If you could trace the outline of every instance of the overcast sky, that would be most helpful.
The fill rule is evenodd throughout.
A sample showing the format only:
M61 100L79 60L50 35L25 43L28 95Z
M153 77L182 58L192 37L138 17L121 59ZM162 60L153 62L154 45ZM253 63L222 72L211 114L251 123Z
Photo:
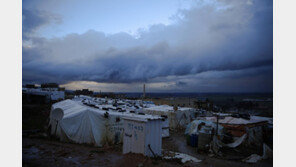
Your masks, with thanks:
M23 41L22 54L23 83L57 82L68 89L75 89L88 88L95 91L128 92L142 92L142 84L146 83L147 92L272 92L273 88L273 7L272 0L187 0L75 0L23 0Z

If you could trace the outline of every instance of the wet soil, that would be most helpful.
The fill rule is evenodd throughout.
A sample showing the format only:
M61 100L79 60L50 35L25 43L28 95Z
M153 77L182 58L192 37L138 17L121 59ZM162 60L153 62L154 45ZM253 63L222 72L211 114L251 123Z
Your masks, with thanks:
M171 133L169 138L164 138L162 142L162 148L165 150L170 150L172 151L184 153L194 157L203 161L196 166L202 166L223 167L238 166L245 167L268 167L273 166L273 160L271 159L266 160L262 160L254 164L249 164L245 163L240 160L229 160L221 158L209 153L200 151L195 147L192 147L187 145L185 136L180 132L174 132L176 133Z
M23 147L22 153L23 157L23 166L59 166L63 167L70 166L131 166L217 166L221 167L238 166L261 166L263 167L272 166L272 160L264 160L260 161L255 164L247 164L240 161L227 160L209 156L207 153L198 153L196 149L187 145L185 137L180 134L171 134L171 137L163 139L163 144L162 148L166 150L179 152L187 154L203 161L199 163L194 163L190 162L183 164L178 161L173 161L151 158L138 154L130 154L122 155L122 145L110 146L101 148L89 145L78 144L61 142L55 139L51 139L47 137L36 136L32 137L23 137L22 143Z

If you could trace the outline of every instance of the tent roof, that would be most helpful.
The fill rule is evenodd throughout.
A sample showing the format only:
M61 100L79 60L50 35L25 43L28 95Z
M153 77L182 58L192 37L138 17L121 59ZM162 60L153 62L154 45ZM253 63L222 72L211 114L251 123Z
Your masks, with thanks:
M248 120L241 118L237 118L229 116L226 117L222 119L219 119L219 123L226 124L238 124L236 125L243 124L252 124L261 122L270 121L270 118L255 116L250 116L250 120ZM218 121L217 120L217 118L215 117L206 117L206 120L214 122Z
M146 110L160 111L167 112L174 112L174 108L173 106L165 105L152 105L147 108L143 108ZM178 110L183 111L191 110L194 108L182 107L178 107Z
M107 111L91 107L83 105L84 104L78 101L77 101L69 100L70 99L66 100L53 104L52 109L56 109L59 108L63 110L64 114L63 118L66 118L74 116L82 112L89 111L104 115L106 112L110 115L117 116L123 116L129 118L133 118L141 120L146 120L161 119L163 118L159 116L147 115L142 115L133 113L125 112Z

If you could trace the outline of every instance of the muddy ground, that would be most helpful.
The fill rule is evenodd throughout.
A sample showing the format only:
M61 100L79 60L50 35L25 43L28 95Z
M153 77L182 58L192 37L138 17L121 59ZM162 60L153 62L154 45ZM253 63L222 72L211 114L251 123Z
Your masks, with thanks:
M240 166L261 166L263 167L272 166L272 160L264 160L254 164L247 164L239 161L219 159L220 158L212 157L205 153L197 153L196 149L186 145L185 138L178 134L174 134L169 138L165 138L163 141L163 150L170 150L189 154L203 161L199 163L189 163L183 164L177 161L170 161L150 158L135 154L122 155L122 146L118 145L110 147L99 148L94 146L60 142L60 141L39 135L35 137L23 137L23 166L59 166L63 167L70 166L137 166L215 166L219 167Z
M23 127L22 152L23 166L59 166L63 167L74 166L127 166L131 167L134 166L164 166L168 167L173 166L215 166L219 167L240 166L249 166L247 167L256 166L265 167L273 165L272 159L259 161L257 164L250 164L244 163L239 160L227 160L212 156L207 153L199 152L194 148L187 145L185 136L180 132L172 132L168 138L163 139L162 149L167 150L174 151L188 154L203 161L199 163L190 163L182 164L181 162L174 160L166 160L149 158L138 154L130 154L122 155L122 145L118 145L100 148L94 146L88 145L69 143L61 142L53 138L46 135L45 129L50 108L50 105L46 104L23 104Z

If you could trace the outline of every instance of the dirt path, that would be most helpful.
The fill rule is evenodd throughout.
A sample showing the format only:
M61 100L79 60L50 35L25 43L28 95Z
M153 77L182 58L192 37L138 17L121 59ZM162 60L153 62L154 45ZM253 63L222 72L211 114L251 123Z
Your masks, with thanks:
M67 143L57 142L59 141L53 141L45 139L23 138L23 166L40 166L42 163L42 166L98 166L96 165L103 166L115 166L118 159L122 157L119 151L108 149L102 150L104 149L98 149L94 147L83 145Z
M160 160L156 160L136 154L132 154L122 155L121 147L119 146L107 148L100 148L92 146L59 142L60 141L46 139L34 138L29 138L23 137L23 166L42 166L46 167L55 166L65 167L74 166L118 166L125 166L129 167L132 166L181 166L183 165L176 162L171 162Z

